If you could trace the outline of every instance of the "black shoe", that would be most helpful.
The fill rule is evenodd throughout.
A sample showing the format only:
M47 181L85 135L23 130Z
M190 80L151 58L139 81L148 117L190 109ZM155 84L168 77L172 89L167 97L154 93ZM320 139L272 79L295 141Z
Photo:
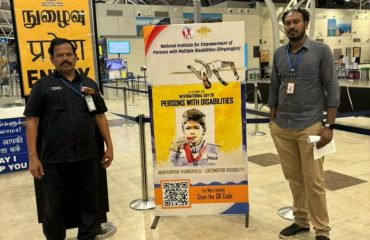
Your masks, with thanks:
M109 231L107 229L103 228L100 226L96 231L96 235L104 235Z
M283 239L291 238L292 237L298 234L305 233L309 231L310 230L309 226L308 228L298 226L298 225L294 223L288 227L284 228L280 233L279 237ZM320 237L322 237L321 235Z
M318 240L329 240L331 239L325 236L316 236L315 239Z

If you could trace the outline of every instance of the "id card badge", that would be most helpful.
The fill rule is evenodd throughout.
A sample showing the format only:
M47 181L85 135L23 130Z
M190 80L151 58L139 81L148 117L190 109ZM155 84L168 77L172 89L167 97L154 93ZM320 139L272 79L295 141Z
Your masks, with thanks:
M295 83L293 81L289 81L287 85L287 94L290 95L294 94L295 90Z
M95 104L91 95L88 95L84 96L84 97L87 104L87 106L90 112L92 112L96 110L96 108Z

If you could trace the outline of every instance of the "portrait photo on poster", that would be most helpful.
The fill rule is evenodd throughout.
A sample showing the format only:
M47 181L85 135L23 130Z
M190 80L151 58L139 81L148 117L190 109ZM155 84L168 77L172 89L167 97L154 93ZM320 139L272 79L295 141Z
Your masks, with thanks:
M173 166L196 166L217 165L218 154L220 146L214 143L215 135L214 112L214 106L204 106L200 108L193 108L185 107L175 109L176 119L176 135L169 147L170 151L169 161L172 162Z

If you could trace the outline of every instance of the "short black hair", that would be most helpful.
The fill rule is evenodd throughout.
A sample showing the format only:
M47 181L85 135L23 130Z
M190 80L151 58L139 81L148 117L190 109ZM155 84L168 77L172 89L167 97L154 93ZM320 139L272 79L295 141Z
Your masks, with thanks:
M300 13L303 17L304 22L305 22L309 23L310 19L310 13L305 9L298 8L295 8L291 9L283 13L282 17L282 21L284 25L285 23L285 19L288 14L292 12L296 12Z
M182 119L182 124L183 128L185 123L189 121L194 121L199 123L202 127L204 132L206 131L205 117L206 115L198 109L192 108L193 109L186 110L182 115L183 121Z
M70 40L63 38L55 38L51 41L50 46L48 50L48 52L52 57L54 54L54 49L55 47L63 44L66 43L70 44L75 55L76 55L77 46Z

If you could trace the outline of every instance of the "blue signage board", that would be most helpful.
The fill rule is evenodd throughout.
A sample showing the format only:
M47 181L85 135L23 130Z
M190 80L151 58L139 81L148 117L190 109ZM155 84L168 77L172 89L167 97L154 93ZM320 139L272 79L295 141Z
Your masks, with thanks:
M24 170L28 170L28 152L26 143L25 122L25 117L18 118L0 119L0 174Z

